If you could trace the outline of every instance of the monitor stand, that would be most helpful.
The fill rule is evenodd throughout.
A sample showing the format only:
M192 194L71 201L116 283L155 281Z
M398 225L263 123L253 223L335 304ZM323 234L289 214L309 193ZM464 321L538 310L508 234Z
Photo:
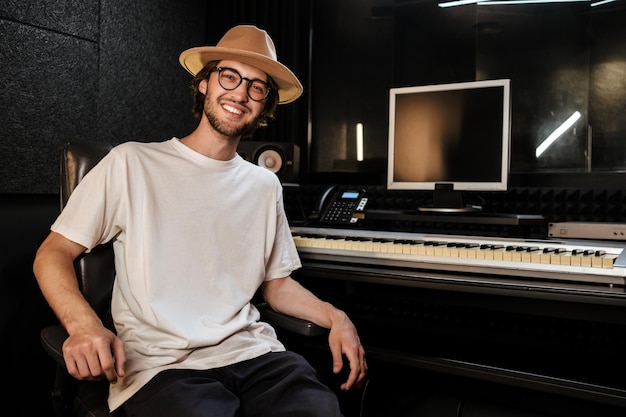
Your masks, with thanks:
M467 205L463 204L463 193L460 191L455 191L452 184L435 184L435 189L433 192L433 204L431 205L418 207L418 211L428 212L457 213L479 212L483 209L477 206Z

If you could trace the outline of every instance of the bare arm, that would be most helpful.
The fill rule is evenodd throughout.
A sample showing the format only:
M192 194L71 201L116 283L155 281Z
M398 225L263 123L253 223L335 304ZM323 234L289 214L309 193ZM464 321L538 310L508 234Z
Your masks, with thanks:
M333 359L333 373L339 373L343 366L343 354L347 357L350 364L350 371L347 381L341 385L341 389L347 390L356 384L357 386L362 384L366 376L367 368L364 349L359 339L357 331L354 325L346 314L329 303L321 300L290 277L286 277L265 282L263 286L263 296L270 306L277 311L292 316L307 320L329 329L329 344Z
M64 342L63 352L68 372L77 379L97 379L104 376L111 382L116 382L118 376L122 376L125 362L123 343L116 335L105 327L95 312L84 298L79 288L73 261L87 249L55 232L51 232L38 249L33 266L33 270L41 291L54 312L69 334L69 338Z

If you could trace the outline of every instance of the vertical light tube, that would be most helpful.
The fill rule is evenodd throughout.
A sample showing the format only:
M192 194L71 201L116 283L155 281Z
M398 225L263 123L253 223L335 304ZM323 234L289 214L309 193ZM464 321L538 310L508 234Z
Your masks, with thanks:
M356 126L356 147L357 161L363 161L363 124L361 123L357 123Z

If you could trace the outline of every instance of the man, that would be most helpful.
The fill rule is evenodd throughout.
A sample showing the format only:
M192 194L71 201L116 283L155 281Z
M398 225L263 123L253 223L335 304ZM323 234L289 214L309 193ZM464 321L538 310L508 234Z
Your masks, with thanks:
M259 314L251 301L258 288L274 310L311 321L329 329L329 342L335 374L341 370L344 356L349 360L350 374L340 388L346 390L363 382L367 367L356 329L345 313L314 296L289 276L300 264L284 212L280 182L274 173L248 162L235 153L241 137L272 120L276 105L292 102L302 94L302 86L293 73L276 59L274 45L267 33L253 26L238 26L228 31L216 46L193 48L182 53L179 61L193 76L195 114L200 118L197 128L186 137L155 143L128 142L115 147L78 185L38 251L33 267L40 289L70 335L62 348L69 373L79 379L107 378L110 382L109 407L130 416L321 416L341 416L336 395L317 380L313 368L299 355L285 350L270 325L259 321ZM106 329L79 291L73 267L74 259L85 251L113 239L117 277L113 287L112 309L117 335Z

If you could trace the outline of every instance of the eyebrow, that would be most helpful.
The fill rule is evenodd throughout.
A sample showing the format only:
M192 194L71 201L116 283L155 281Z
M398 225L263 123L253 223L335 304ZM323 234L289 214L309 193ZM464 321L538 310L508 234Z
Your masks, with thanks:
M217 67L230 68L235 70L244 78L246 78L252 80L259 80L264 82L268 84L269 86L269 75L263 71L251 65L250 66L257 69L261 73L265 75L265 79L256 77L250 77L243 74L241 69L235 67L227 64L221 64L225 61L219 61ZM236 61L232 61L230 62L239 63Z

